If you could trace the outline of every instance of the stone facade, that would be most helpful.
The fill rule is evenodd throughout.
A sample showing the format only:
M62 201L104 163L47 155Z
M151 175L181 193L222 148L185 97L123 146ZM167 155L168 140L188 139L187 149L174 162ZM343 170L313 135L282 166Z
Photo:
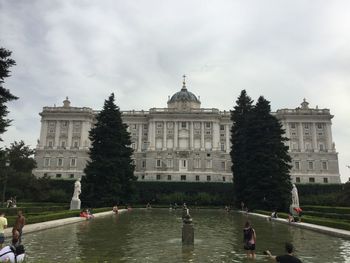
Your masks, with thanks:
M123 121L127 123L132 140L132 146L134 150L135 174L141 181L232 182L230 151L230 131L232 124L230 120L230 112L213 109L201 108L199 99L192 93L188 91L184 82L182 89L169 99L167 108L152 108L147 111L122 111ZM79 178L84 175L83 170L88 159L88 150L90 146L88 134L95 121L96 112L90 108L84 108L71 107L67 97L62 107L44 107L41 113L41 132L36 151L37 168L33 173L39 177L46 175L53 178L72 179ZM332 116L328 109L309 109L308 104L305 100L301 107L296 109L281 109L274 113L280 120L290 141L286 142L290 149L293 167L291 174L293 183L340 183L337 153L332 139L331 124Z

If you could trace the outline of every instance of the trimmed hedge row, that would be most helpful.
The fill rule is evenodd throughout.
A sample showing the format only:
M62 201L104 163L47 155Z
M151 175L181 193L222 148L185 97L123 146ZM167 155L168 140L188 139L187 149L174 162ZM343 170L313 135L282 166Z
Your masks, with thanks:
M302 215L307 215L312 216L324 218L330 218L344 220L348 220L350 224L350 214L342 214L332 213L328 213L313 211L303 211Z
M54 220L67 218L72 217L79 217L80 211L78 210L68 210L62 211L58 212L52 212L37 214L23 214L26 218L26 224L30 224L44 222ZM92 209L92 213L96 213L110 211L113 209L109 207L105 207L103 208L98 208ZM14 225L17 216L9 216L7 217L6 217L8 221L8 226L11 227Z
M21 211L26 214L30 214L55 211L60 211L69 209L69 206L67 205L63 205L65 206L56 206L32 207L26 207L8 208L0 208L0 212L4 212L6 216L7 215L10 216L17 215L18 211Z
M350 222L348 221L326 218L322 218L306 215L301 217L302 222L318 225L330 227L339 229L350 230ZM268 215L272 214L270 212L261 210L257 210L253 212L255 212L261 214ZM285 213L281 212L282 213L278 213L278 217L287 219L289 214Z
M341 207L323 206L315 206L305 205L301 208L305 211L311 211L327 213L343 214L347 214L350 215L350 207Z

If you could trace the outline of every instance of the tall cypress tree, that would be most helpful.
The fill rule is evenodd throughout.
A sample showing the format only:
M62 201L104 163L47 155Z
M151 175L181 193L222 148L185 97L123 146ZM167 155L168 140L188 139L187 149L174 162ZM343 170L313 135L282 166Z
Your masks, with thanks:
M247 181L248 173L247 158L250 152L247 152L247 148L249 148L249 141L247 135L249 128L248 118L253 106L252 105L253 101L251 99L247 94L245 90L242 90L240 95L237 100L233 111L231 111L231 120L233 123L231 130L231 149L230 154L232 162L233 182L235 200L237 207L242 201L246 203L247 189Z
M250 142L247 149L248 154L246 160L247 178L246 182L247 200L248 205L252 208L277 209L281 210L287 208L290 201L291 183L290 174L289 174L291 158L288 153L288 147L283 143L288 139L284 137L284 131L281 124L277 118L271 114L270 102L261 96L252 110L248 117L249 129L246 135Z
M124 203L130 200L133 188L133 181L137 180L134 174L134 166L132 163L132 155L133 151L131 145L130 135L127 129L127 125L122 122L121 113L118 106L114 103L114 94L112 93L109 98L105 101L103 109L96 117L97 124L90 130L89 137L92 143L89 154L90 158L84 171L86 175L82 181L82 201L92 206L108 205L111 206L117 203Z
M4 79L10 76L10 72L9 68L17 64L15 62L14 60L10 58L12 52L3 48L0 48L0 134L3 134L6 130L6 128L10 125L11 121L12 120L6 119L8 112L6 104L9 101L18 99L17 97L10 93L10 91L3 86L4 82ZM2 141L1 137L0 141Z

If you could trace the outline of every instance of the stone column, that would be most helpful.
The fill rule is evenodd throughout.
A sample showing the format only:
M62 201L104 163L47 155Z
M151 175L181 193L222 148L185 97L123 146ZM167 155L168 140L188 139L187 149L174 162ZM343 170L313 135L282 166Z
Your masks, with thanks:
M326 133L327 139L326 137L327 143L327 149L328 151L332 151L333 145L332 146L333 142L332 137L331 127L331 123L326 123Z
M88 142L89 127L89 122L85 120L83 120L81 124L81 133L80 148L85 148L89 146L85 143Z
M73 146L72 143L73 127L73 121L68 121L68 135L67 133L68 138L67 145L67 149L68 149Z
M178 147L178 123L176 120L174 123L174 149L175 151Z
M39 139L40 141L38 146L41 148L45 146L46 146L47 129L48 125L48 121L44 120L41 120L41 126L40 139Z
M302 151L303 153L304 149L304 145L303 132L303 127L301 121L298 125L299 130L298 134L299 138L299 147L300 151Z
M138 125L138 139L137 152L141 152L142 148L142 133L143 125L142 123Z
M166 121L163 121L163 142L162 149L165 150L167 149L166 140L167 130L166 125Z
M216 151L217 150L219 149L220 134L220 130L219 132L220 127L218 123L217 122L213 122L212 124L213 130L212 138L213 146L212 150Z
M193 137L194 130L193 121L191 121L190 123L189 121L190 129L190 150L193 150L194 146L194 142Z
M230 125L226 125L225 129L226 127L226 153L229 153L230 151Z
M201 125L201 150L203 151L205 149L204 140L204 123L202 120Z
M55 135L54 148L58 149L56 148L59 146L59 142L60 126L60 121L56 121L56 126Z
M318 152L317 141L317 136L316 138L317 133L316 128L316 124L314 123L312 123L312 146L314 151L317 152Z
M155 150L155 122L152 120L150 120L149 125L149 142L150 144L149 149L151 150Z

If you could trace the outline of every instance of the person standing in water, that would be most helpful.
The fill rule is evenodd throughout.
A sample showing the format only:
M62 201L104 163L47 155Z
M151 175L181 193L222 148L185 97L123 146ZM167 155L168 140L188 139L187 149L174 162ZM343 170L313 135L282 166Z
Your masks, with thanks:
M255 253L256 241L256 233L254 229L252 227L249 221L246 221L243 231L243 238L244 248L246 251L247 257L250 258L255 259L256 257Z

